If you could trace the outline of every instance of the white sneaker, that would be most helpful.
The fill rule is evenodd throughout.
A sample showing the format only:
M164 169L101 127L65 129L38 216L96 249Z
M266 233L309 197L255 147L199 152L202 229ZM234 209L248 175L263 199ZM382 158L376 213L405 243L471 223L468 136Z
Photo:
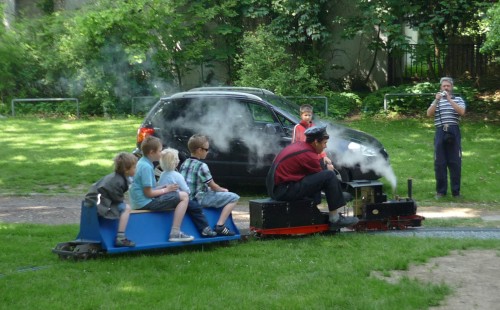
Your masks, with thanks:
M170 234L169 239L170 242L188 242L194 240L194 237L186 234L181 231L179 233L175 234Z
M344 215L340 214L339 215L339 219L333 222L329 222L329 229L332 230L338 230L342 228L356 225L359 221L360 220L356 217L345 217Z

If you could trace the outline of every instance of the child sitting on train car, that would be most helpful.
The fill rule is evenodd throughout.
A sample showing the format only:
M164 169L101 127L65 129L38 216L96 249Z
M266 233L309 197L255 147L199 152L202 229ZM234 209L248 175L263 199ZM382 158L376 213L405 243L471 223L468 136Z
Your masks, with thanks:
M223 208L219 218L214 229L217 235L228 236L232 236L236 234L225 226L225 222L238 202L240 197L236 194L231 192L215 183L207 164L201 161L206 158L209 150L209 142L208 137L198 134L194 134L188 141L188 148L192 156L184 161L180 168L180 172L184 177L190 189L190 198L199 202L202 207L206 207Z
M172 148L168 148L161 151L160 165L163 171L158 181L158 186L164 186L170 184L179 184L179 191L183 191L189 194L190 190L184 178L176 169L180 161L178 154L178 150ZM201 207L197 201L190 199L188 205L187 212L191 217L194 224L200 233L202 237L214 237L217 235L211 228L208 223Z
M114 173L109 174L93 184L86 196L83 204L87 207L92 207L97 206L98 215L110 219L115 219L119 218L118 231L115 240L115 247L134 247L136 244L125 236L125 232L128 222L131 210L130 206L124 202L124 194L128 191L130 182L129 179L134 176L136 167L137 159L133 154L122 152L117 155L114 159Z
M168 240L172 242L186 242L191 241L195 238L180 231L180 227L188 206L189 198L188 194L182 191L178 192L179 186L176 184L170 184L160 187L156 187L156 180L154 170L154 162L160 159L162 148L161 140L153 136L147 136L141 144L141 149L143 156L138 161L133 183L131 187L130 194L132 209L151 210L174 210L174 217L172 226Z

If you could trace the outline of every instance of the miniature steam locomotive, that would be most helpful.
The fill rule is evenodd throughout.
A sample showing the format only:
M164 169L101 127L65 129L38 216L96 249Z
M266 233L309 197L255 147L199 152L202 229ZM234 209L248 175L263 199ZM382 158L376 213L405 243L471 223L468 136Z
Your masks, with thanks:
M187 243L177 242L168 242L166 232L170 230L173 219L173 212L167 211L146 211L136 210L132 212L127 229L127 234L137 243L136 247L131 248L114 246L114 239L117 229L118 221L99 217L95 207L87 207L82 204L81 210L80 231L76 240L57 244L52 252L64 259L82 259L93 258L103 254L110 254L202 244L240 240L242 237L231 215L226 222L227 227L237 233L233 236L219 236L212 238L202 238L188 215L184 218L181 229L196 238L191 242ZM417 205L411 197L412 187L411 180L408 180L408 198L398 198L388 201L382 190L382 183L375 181L357 181L344 183L345 191L351 194L353 198L349 205L352 209L353 215L359 218L359 222L351 228L357 231L403 229L420 226L424 217L416 215ZM250 200L250 232L257 236L288 235L298 235L330 232L328 222L328 213L319 209L312 200L302 200L290 202L277 201L269 199ZM206 208L204 212L210 225L215 225L222 209Z
M382 189L383 185L377 181L356 181L343 183L345 191L351 194L353 199L349 204L352 208L353 216L358 217L359 221L352 229L357 231L376 230L406 229L412 227L419 227L425 218L416 214L417 210L417 204L412 198L412 182L411 178L408 182L408 198L401 198L397 197L393 200L388 200ZM290 202L278 201L269 199L250 200L250 231L258 236L287 235L293 235L329 232L328 213L319 209L312 200L303 200Z

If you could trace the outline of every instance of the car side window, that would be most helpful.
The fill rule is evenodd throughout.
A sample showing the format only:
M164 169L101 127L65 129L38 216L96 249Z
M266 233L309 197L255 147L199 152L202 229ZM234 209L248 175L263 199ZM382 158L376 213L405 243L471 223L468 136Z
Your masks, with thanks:
M249 107L251 111L254 122L265 123L275 123L275 121L273 115L270 110L265 107L261 105L251 103L250 102Z
M157 110L152 118L153 122L160 122L160 123L173 121L180 117L185 108L185 102L178 102L175 104L170 100L164 100Z
M284 127L293 129L295 125L292 121L282 115L279 115L278 113L278 118L281 123L282 123Z

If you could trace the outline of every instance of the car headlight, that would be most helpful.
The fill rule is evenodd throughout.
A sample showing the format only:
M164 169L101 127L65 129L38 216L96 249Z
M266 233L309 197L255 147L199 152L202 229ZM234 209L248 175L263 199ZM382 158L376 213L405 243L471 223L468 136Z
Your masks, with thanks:
M367 157L373 156L377 156L377 152L374 148L367 146L354 142L350 142L348 145L348 149L351 151L359 153L363 155L364 156L369 156Z

